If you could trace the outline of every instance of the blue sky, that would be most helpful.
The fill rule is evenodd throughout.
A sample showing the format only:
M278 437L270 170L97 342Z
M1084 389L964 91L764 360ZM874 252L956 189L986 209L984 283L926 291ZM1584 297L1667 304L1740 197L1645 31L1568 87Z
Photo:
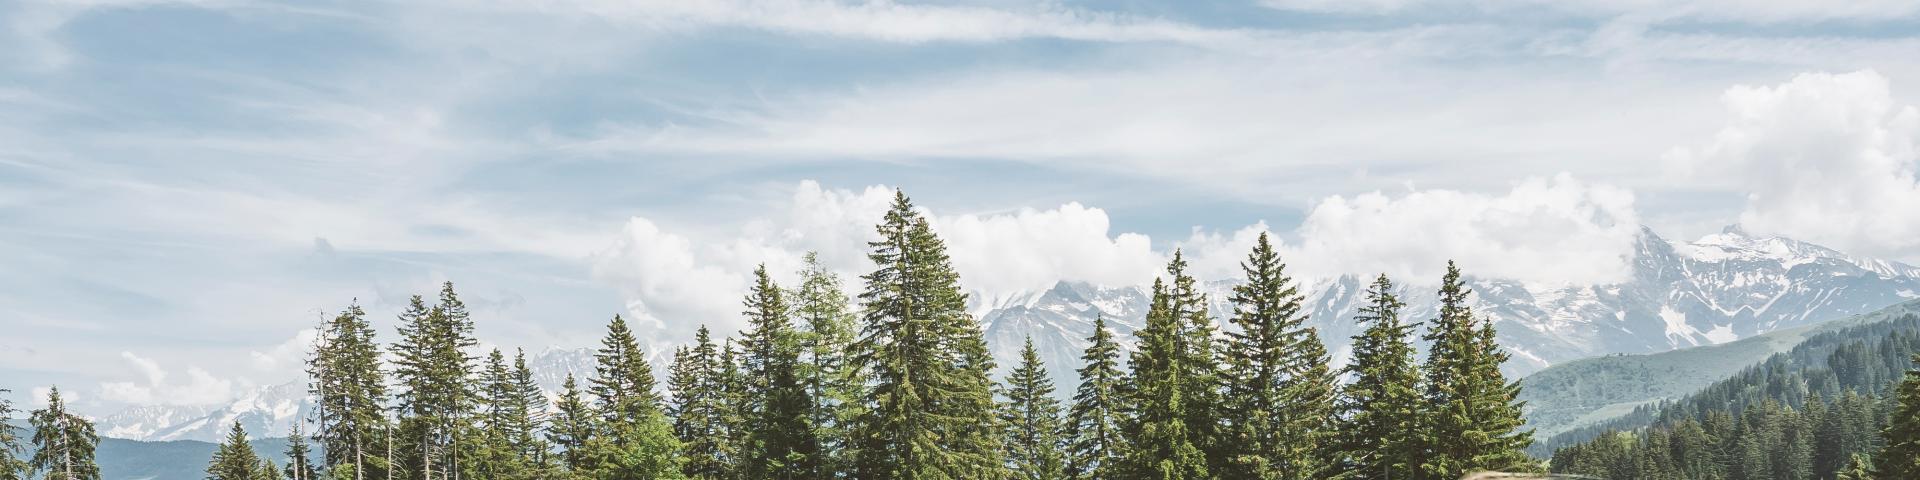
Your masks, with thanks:
M0 331L0 386L24 394L57 381L98 412L131 403L200 403L294 378L306 327L357 298L385 327L404 299L450 279L479 307L483 340L506 347L586 346L613 313L641 318L659 342L675 341L700 322L730 327L744 275L759 262L786 272L810 249L850 276L862 269L858 246L889 188L903 188L934 214L972 290L988 299L1062 279L1118 284L1142 282L1175 246L1193 251L1204 271L1225 276L1251 233L1274 231L1308 275L1385 271L1419 277L1451 257L1482 273L1534 282L1603 282L1624 270L1619 257L1642 225L1683 240L1735 223L1867 255L1920 260L1920 188L1915 181L1920 8L1906 1L1525 1L1417 0L832 2L810 0L285 2L238 0L0 1Z

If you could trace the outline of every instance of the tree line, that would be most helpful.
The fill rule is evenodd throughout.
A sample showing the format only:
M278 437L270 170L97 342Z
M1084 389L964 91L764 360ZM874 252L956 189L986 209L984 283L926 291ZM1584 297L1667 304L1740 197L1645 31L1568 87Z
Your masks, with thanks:
M1440 312L1423 323L1404 320L1396 285L1383 274L1367 287L1349 363L1333 370L1326 347L1301 310L1305 297L1264 235L1241 265L1247 281L1232 290L1223 330L1178 251L1152 289L1146 321L1128 352L1098 318L1071 396L1058 394L1029 339L1017 366L998 383L992 377L995 366L942 241L905 195L897 193L867 250L875 269L860 277L860 294L848 299L840 280L809 255L796 288L781 287L760 267L741 307L748 326L738 337L717 339L703 326L691 344L673 349L662 389L646 352L621 316L613 317L585 380L570 375L551 404L534 384L522 353L474 356L473 322L449 283L431 303L417 296L399 317L399 340L383 348L358 305L325 322L307 369L317 406L310 454L304 437L289 445L286 468L277 469L247 449L239 425L207 469L213 480L677 479L1172 479L1255 478L1452 479L1477 471L1538 471L1544 466L1522 450L1533 441L1522 425L1517 383L1507 382L1498 367L1507 359L1491 322L1473 314L1460 270L1450 263L1439 290ZM33 469L44 472L80 463L42 462L36 453ZM73 444L91 454L90 427ZM45 478L96 480L97 472Z
M1920 421L1920 374L1912 369L1920 356L1920 318L1910 315L1885 322L1816 335L1797 347L1679 401L1634 412L1642 429L1628 430L1616 427L1583 436L1586 440L1555 450L1550 467L1555 472L1594 475L1611 478L1674 479L1725 479L1842 480L1920 478L1920 447L1915 425Z

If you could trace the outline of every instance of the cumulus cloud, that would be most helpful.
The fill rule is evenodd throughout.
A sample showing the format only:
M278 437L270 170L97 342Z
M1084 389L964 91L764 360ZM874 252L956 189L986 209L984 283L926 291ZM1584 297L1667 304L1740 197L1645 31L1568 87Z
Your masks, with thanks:
M1447 259L1456 259L1477 275L1547 283L1601 283L1623 280L1639 224L1631 193L1618 188L1585 183L1565 174L1556 177L1528 179L1497 195L1444 190L1415 190L1396 197L1377 192L1350 197L1333 196L1315 205L1299 229L1274 236L1296 276L1313 277L1384 272L1406 278L1437 278ZM742 326L739 301L752 267L765 262L779 279L797 269L803 252L819 251L828 267L841 273L851 287L871 266L864 257L864 247L893 194L884 185L858 190L826 189L809 180L798 185L783 209L770 205L773 215L748 221L738 230L711 234L673 233L645 217L631 218L620 241L596 258L596 273L629 297L629 310L670 339L680 339L702 323L728 333ZM1110 285L1146 285L1161 271L1170 253L1144 234L1115 231L1105 211L1074 202L1049 209L1026 208L995 214L946 214L921 206L948 247L965 287L987 304L1064 280ZM1269 226L1263 222L1226 232L1200 229L1167 245L1184 249L1193 273L1208 280L1238 277L1240 261Z
M219 378L199 367L187 367L185 382L168 382L170 375L157 361L128 352L122 352L121 356L143 377L141 381L101 382L100 387L100 396L103 400L139 405L163 404L168 405L204 405L228 400L240 389L244 389L246 385L236 385L236 381Z
M1300 240L1293 260L1307 275L1341 273L1384 273L1403 278L1438 278L1446 259L1456 260L1473 275L1538 283L1605 283L1623 281L1630 273L1628 260L1640 227L1632 193L1620 188L1582 182L1566 173L1550 178L1531 178L1520 182L1502 196L1440 189L1410 191L1397 197L1377 192L1348 197L1333 196L1315 205L1297 231Z
M1871 70L1844 74L1806 73L1777 86L1735 86L1722 97L1729 117L1727 125L1705 144L1671 151L1667 157L1690 177L1746 194L1746 204L1739 221L1751 231L1780 234L1860 253L1911 257L1920 246L1920 180L1916 176L1916 152L1920 145L1920 109L1894 101L1888 79Z

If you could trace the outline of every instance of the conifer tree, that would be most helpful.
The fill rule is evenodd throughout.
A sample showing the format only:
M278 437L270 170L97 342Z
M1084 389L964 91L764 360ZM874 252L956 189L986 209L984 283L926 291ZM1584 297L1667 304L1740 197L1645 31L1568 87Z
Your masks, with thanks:
M322 468L342 471L355 480L383 479L389 463L387 449L382 448L387 442L388 420L384 412L388 400L386 379L381 369L380 349L364 312L357 304L353 304L319 328L312 357L308 360L309 390L317 404L317 430L312 434L322 453Z
M789 480L814 477L818 472L819 445L809 421L813 408L812 400L799 375L799 345L781 289L772 281L763 264L755 272L755 282L744 301L749 328L744 334L744 369L749 380L747 395L749 400L747 474L753 478Z
M1226 420L1232 422L1228 442L1222 446L1232 453L1220 474L1236 478L1315 478L1332 465L1330 439L1332 405L1335 379L1327 368L1328 361L1325 348L1300 311L1303 298L1264 232L1242 266L1247 282L1235 287L1230 299L1235 309L1231 320L1240 330L1229 334L1222 356L1228 366Z
M481 403L478 432L479 438L474 471L481 477L491 479L517 479L530 477L532 473L526 457L518 442L519 429L526 413L518 409L523 400L514 375L501 351L493 348L488 355L482 371L479 392Z
M871 243L869 257L877 269L863 277L866 291L860 295L865 313L861 335L855 346L855 363L872 381L866 400L871 410L862 415L859 426L862 443L854 475L874 479L977 478L998 477L1004 469L1000 456L990 375L992 363L982 334L966 309L966 300L943 243L904 194L896 192L895 201L877 228L879 240Z
M1125 379L1119 365L1119 350L1102 316L1096 316L1093 333L1089 339L1090 344L1081 357L1084 366L1077 370L1079 382L1067 420L1066 472L1068 477L1078 480L1091 480L1117 477L1122 471L1120 467L1129 443L1121 431L1125 418L1125 407L1121 384Z
M1061 450L1063 445L1059 400L1054 397L1054 387L1034 347L1031 337L1028 337L1022 350L1021 363L1009 374L1002 392L1007 401L1001 407L1000 419L1006 430L1005 446L1007 460L1015 478L1027 480L1059 480L1065 478L1065 465Z
M1127 431L1133 445L1127 452L1124 478L1169 479L1210 479L1205 454L1197 447L1187 423L1191 406L1187 391L1193 383L1188 377L1191 369L1183 364L1189 360L1188 336L1182 333L1184 325L1173 304L1174 300L1163 280L1157 278L1152 288L1152 299L1143 328L1137 331L1138 346L1130 361L1131 375L1127 384L1131 412Z
M478 343L473 337L473 324L464 304L454 291L450 281L442 284L437 303L430 308L417 295L400 318L400 342L393 346L396 382L401 388L395 407L400 423L396 468L417 473L416 480L459 479L473 465L463 465L466 451L473 450L471 421L477 402L473 373L475 360L466 351Z
M852 462L853 421L861 415L864 382L850 365L846 354L856 335L856 319L839 278L821 264L815 252L805 254L800 285L792 294L796 321L801 328L800 339L802 355L799 369L809 397L813 399L809 418L820 445L820 478L832 478L835 472L845 472Z
M1519 391L1517 385L1507 383L1498 368L1507 358L1496 342L1492 325L1475 318L1467 301L1470 294L1455 263L1450 261L1439 292L1440 310L1424 337L1430 344L1428 360L1423 369L1427 375L1425 439L1428 457L1423 469L1430 478L1456 478L1465 474L1487 470L1531 470L1532 463L1521 449L1531 442L1531 432L1521 431L1520 406L1514 399Z
M744 457L749 453L747 424L751 413L751 403L748 394L748 380L740 367L739 353L733 339L729 338L721 344L718 368L712 381L719 393L718 410L718 430L721 434L718 454L726 468L723 478L745 478L745 470L748 460Z
M1867 456L1859 453L1855 453L1850 456L1847 464L1840 470L1836 473L1835 480L1875 480L1870 468L1873 463Z
M46 407L33 411L28 421L34 432L32 442L37 449L28 464L41 480L100 480L99 468L95 462L95 450L99 442L93 424L80 416L68 411L57 387L50 388Z
M206 470L208 480L257 480L263 466L262 460L250 446L246 432L239 422L234 421L224 442L218 446Z
M557 450L559 462L565 469L583 476L595 468L588 451L588 445L598 430L598 417L584 398L575 377L569 373L563 383L561 394L555 405L555 413L549 418L546 438Z
M1882 433L1884 442L1881 451L1875 456L1874 473L1878 478L1889 479L1920 478L1920 366L1906 371L1903 380L1891 395L1894 405L1891 421ZM1920 355L1916 355L1911 361L1920 364Z
M255 474L254 480L285 480L286 478L278 466L272 461L267 459L263 459L260 464L258 469Z
M20 457L25 454L24 448L20 441L17 429L10 421L14 415L13 403L4 396L12 391L0 388L0 480L26 480L29 474L27 462Z
M301 422L295 421L292 426L292 430L288 437L288 445L285 454L288 462L283 473L285 478L292 480L317 480L319 476L318 470L312 463L312 453L306 438L302 430Z
M682 455L685 459L681 470L689 479L721 479L732 478L732 468L725 460L724 448L727 436L722 423L725 407L722 380L719 376L718 361L718 348L713 342L709 329L703 324L696 333L694 347L677 349L670 372L669 387L673 394L669 407L674 419L674 430L682 445Z
M555 468L549 457L552 447L541 434L541 430L546 421L548 408L548 400L527 364L524 350L517 349L514 357L508 408L508 442L521 459L528 472L537 476L551 476L544 474Z
M595 355L596 363L595 374L590 381L589 393L593 396L595 408L604 414L608 430L618 430L645 422L649 412L658 412L660 403L652 368L627 324L618 314L609 322L608 331Z
M1404 305L1394 293L1394 284L1383 273L1367 288L1364 304L1359 307L1356 320L1366 328L1352 339L1352 360L1345 369L1352 380L1344 389L1338 407L1344 420L1340 440L1347 464L1344 473L1351 478L1385 480L1414 478L1424 457L1418 434L1421 427L1422 403L1416 350L1409 340L1416 325L1403 323L1399 314Z

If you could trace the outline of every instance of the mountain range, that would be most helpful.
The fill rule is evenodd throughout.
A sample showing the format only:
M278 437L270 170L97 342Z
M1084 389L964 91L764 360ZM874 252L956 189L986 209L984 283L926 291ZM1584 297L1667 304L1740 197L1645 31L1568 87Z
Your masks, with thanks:
M1920 267L1852 255L1793 239L1749 234L1735 226L1691 242L1674 244L1643 228L1628 258L1631 273L1623 282L1591 285L1534 285L1503 279L1473 277L1467 264L1475 312L1496 323L1501 343L1513 356L1504 369L1511 379L1574 360L1607 355L1651 353L1723 343L1861 313L1920 296ZM973 306L997 361L1004 368L1015 363L1022 343L1031 336L1062 396L1071 394L1080 357L1097 317L1104 317L1127 349L1134 330L1142 326L1150 294L1139 286L1105 286L1063 281L1048 289L989 299L978 296ZM218 440L225 426L236 419L259 436L285 436L296 419L310 418L302 381L261 388L227 404L199 406L141 406L99 419L99 431L108 436L139 440ZM1360 329L1352 320L1370 277L1300 278L1309 322L1329 345L1337 365L1345 362L1347 340ZM587 349L550 349L529 358L530 367L551 395L567 373L590 373L593 353ZM1420 321L1436 313L1435 279L1400 279L1405 318ZM1232 311L1226 299L1236 280L1204 281L1214 316L1223 321Z

